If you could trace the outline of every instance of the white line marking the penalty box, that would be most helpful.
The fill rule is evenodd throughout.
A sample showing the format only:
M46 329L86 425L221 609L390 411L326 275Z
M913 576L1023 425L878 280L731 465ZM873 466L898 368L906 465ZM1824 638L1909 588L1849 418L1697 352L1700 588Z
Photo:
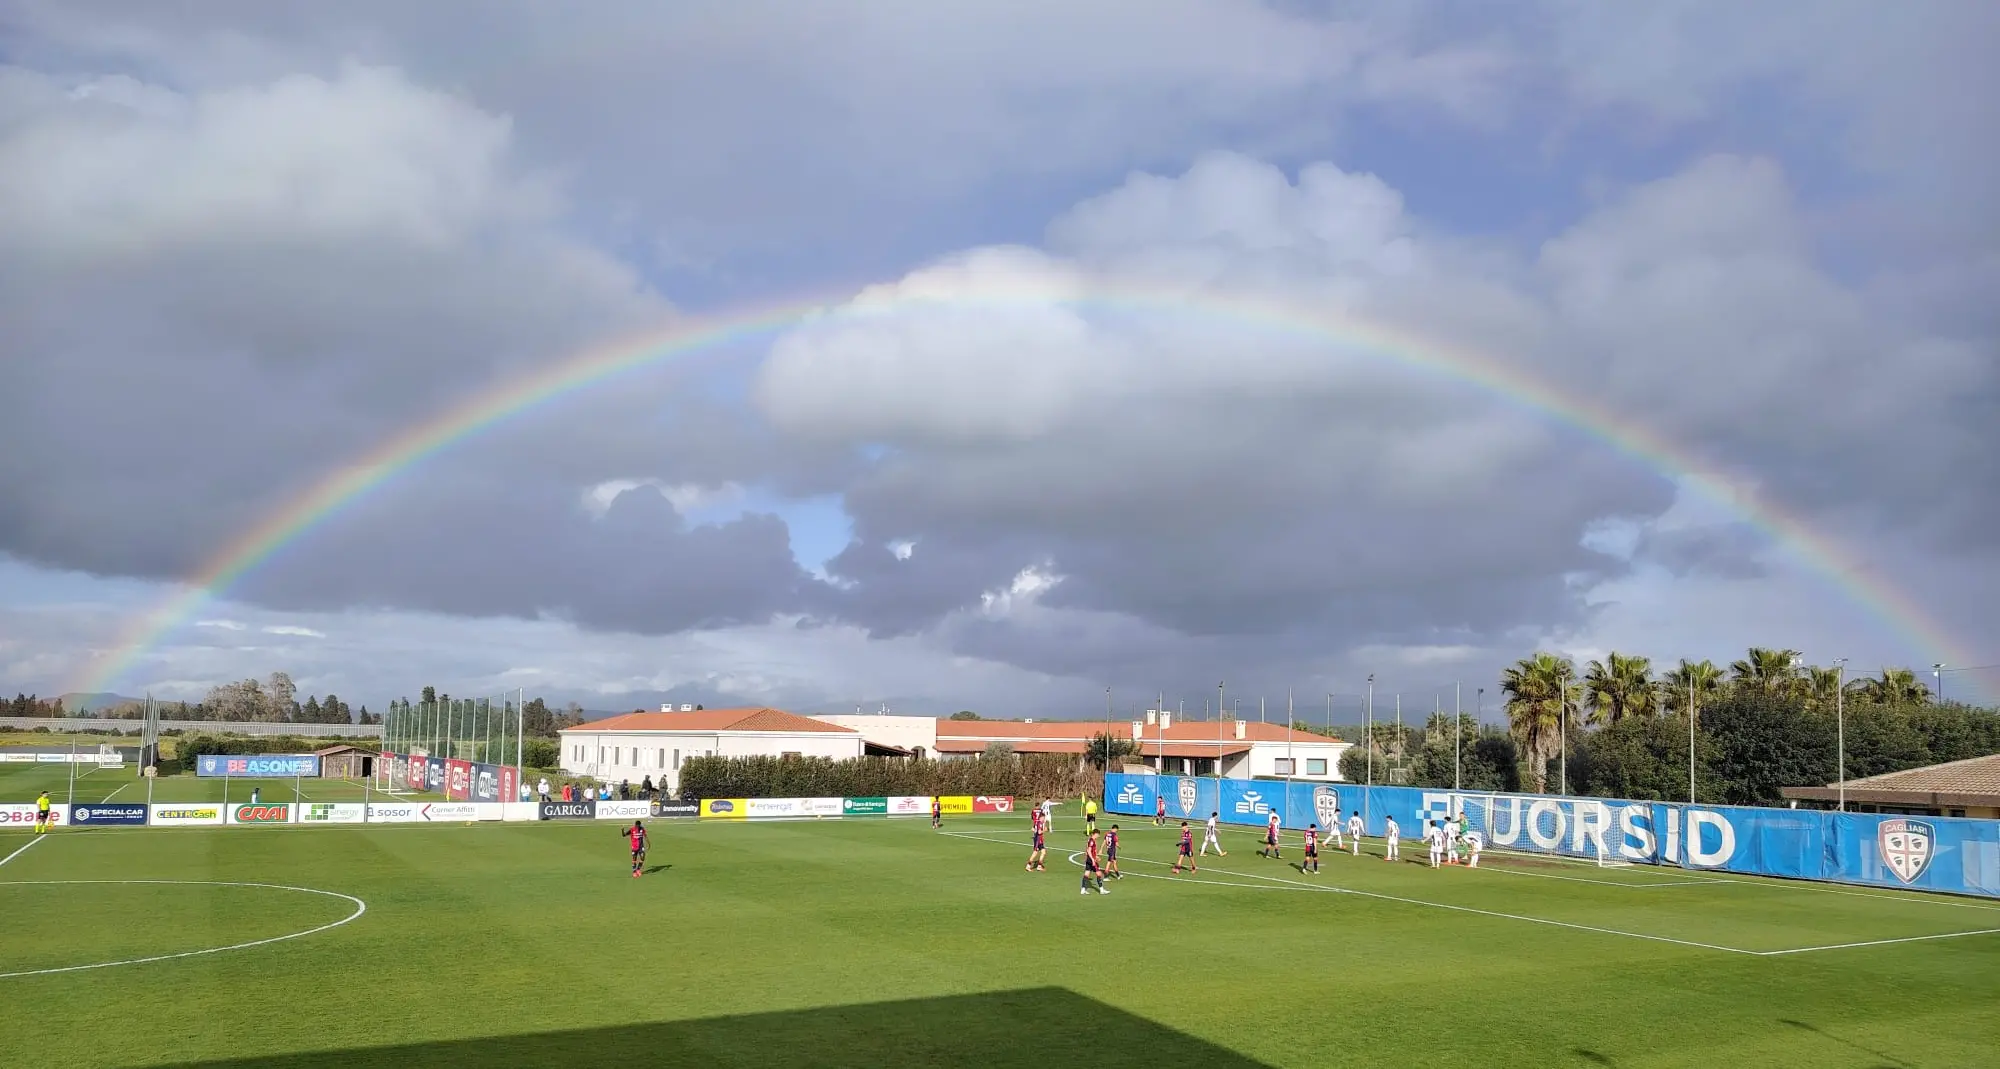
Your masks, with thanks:
M0 980L76 972L181 959L242 950L307 937L343 926L362 917L367 912L367 904L362 899L342 893L307 887L235 881L137 880L54 880L50 881L0 881L0 888L46 886L119 885L244 887L299 892L341 899L354 904L354 911L341 919L297 932L225 946L89 964L0 973Z
M1982 935L2000 934L2000 928L1894 938L1827 945L1753 952L1763 956L1776 956L1914 942L1961 938Z
M1761 952L1642 933L1637 933L1451 904L1434 902L1333 885L1321 885L1252 873L1214 869L1217 873L1260 880L1301 890L1340 894L1350 894L1387 901L1590 932L1757 957ZM1026 845L1012 841L949 833L961 838L970 838L1016 846ZM1168 867L1166 863L1147 859L1130 859L1140 863ZM1245 887L1241 884L1227 885Z

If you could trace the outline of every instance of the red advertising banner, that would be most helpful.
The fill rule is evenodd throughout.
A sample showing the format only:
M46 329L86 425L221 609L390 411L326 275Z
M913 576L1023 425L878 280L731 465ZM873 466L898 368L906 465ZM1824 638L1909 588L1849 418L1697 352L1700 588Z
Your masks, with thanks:
M457 801L469 801L471 790L472 762L449 758L445 763L446 771L444 792L448 800Z
M500 769L499 781L500 785L500 802L516 802L520 800L519 789L519 771L516 767L502 765Z
M972 813L1006 813L1012 811L1013 798L1009 796L977 796L973 798Z

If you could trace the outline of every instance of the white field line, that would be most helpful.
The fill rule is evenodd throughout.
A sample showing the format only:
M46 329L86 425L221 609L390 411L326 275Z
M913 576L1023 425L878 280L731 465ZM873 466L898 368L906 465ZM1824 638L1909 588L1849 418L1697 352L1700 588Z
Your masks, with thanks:
M354 904L355 910L344 918L303 931L225 946L138 958L71 966L0 973L0 980L75 972L188 958L252 948L305 937L340 927L360 918L367 910L366 902L354 896L313 888L249 882L158 880L88 880L84 881L22 881L0 882L0 887L99 885L162 885L248 887L309 893L342 899Z
M125 789L131 785L131 780L126 783L121 785L104 798L97 804L108 803Z
M2000 934L2000 928L1864 941L1830 945L1775 950L1756 952L1761 956L1773 956L1904 943L1958 938L1981 935Z
M1629 932L1529 916L1512 914L1360 890L1334 885L1323 885L1238 871L1210 869L1217 873L1260 880L1301 890L1319 890L1327 893L1352 894L1375 899L1523 922L1737 954L1754 955L1758 952L1661 936ZM1172 867L1166 863L1148 859L1131 859L1137 862L1165 867ZM1017 846L1025 844L1002 840L986 840ZM959 835L960 838L985 838Z
M0 866L4 866L34 846L42 840L43 836L35 835L26 844L13 851L4 858L0 858Z

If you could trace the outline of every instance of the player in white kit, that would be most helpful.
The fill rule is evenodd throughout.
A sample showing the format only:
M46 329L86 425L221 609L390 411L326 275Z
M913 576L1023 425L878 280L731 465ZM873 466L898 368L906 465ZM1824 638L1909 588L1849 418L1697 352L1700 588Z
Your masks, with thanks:
M1340 809L1336 807L1331 821L1326 831L1327 838L1332 848L1337 850L1346 848L1343 838L1343 829L1344 823Z
M1446 835L1441 825L1435 821L1426 821L1423 837L1426 843L1430 868L1440 867L1444 851Z
M1465 841L1469 850L1468 867L1477 867L1481 850L1483 846L1483 836L1481 832L1475 830L1465 833Z
M1460 863L1461 838L1463 827L1463 815L1454 820L1447 819L1442 826L1445 840L1446 864L1455 865Z
M1351 841L1351 853L1358 858L1364 829L1364 821L1360 812L1356 811L1348 817L1348 828Z
M1384 823L1385 855L1385 860L1393 862L1399 860L1399 850L1400 830L1393 816L1385 815Z
M1205 833L1200 852L1200 856L1206 856L1210 846L1214 846L1216 853L1220 856L1226 856L1226 852L1220 846L1218 833L1219 812L1212 812L1205 825Z

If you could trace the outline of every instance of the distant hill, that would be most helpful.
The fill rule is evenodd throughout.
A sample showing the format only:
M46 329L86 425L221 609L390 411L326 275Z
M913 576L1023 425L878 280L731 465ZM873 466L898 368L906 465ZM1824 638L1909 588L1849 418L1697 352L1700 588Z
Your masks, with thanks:
M143 699L129 697L112 693L71 693L60 696L64 709L71 714L93 714L127 705L143 704Z

